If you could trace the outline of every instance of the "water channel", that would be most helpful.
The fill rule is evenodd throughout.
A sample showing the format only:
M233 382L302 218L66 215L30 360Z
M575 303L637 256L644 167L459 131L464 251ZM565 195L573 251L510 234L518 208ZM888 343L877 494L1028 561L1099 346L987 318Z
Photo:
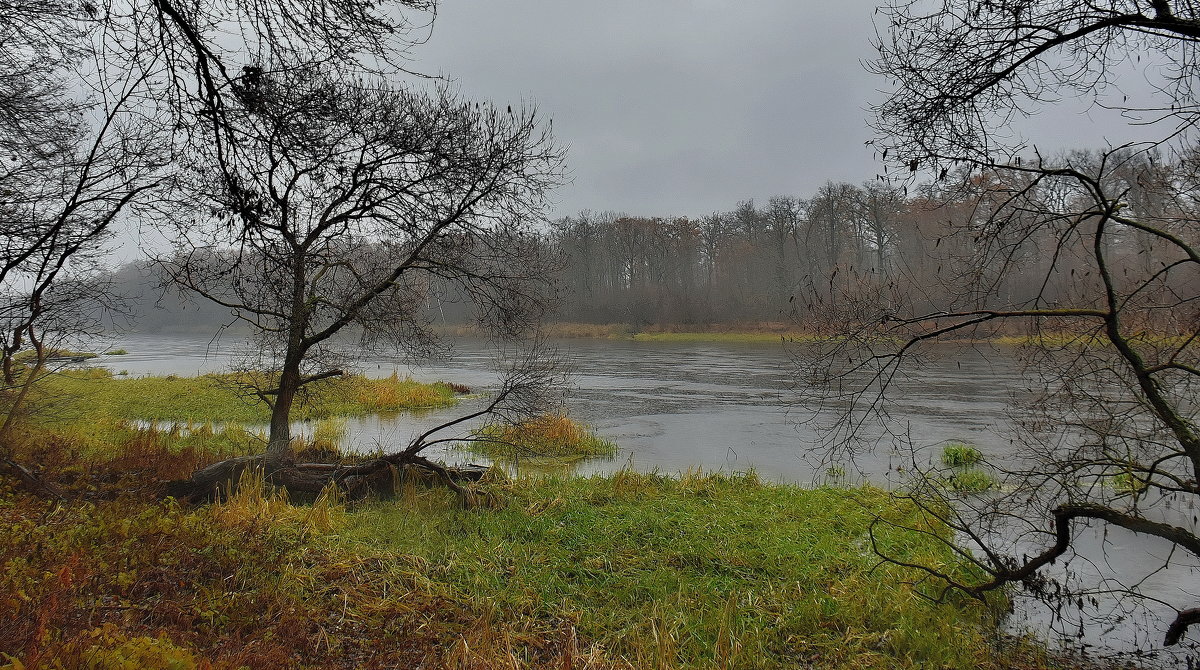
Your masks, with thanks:
M625 467L676 473L699 467L707 471L741 471L753 468L765 479L806 484L822 483L830 478L829 462L817 448L831 406L823 413L802 405L789 350L781 344L668 343L603 340L571 340L554 343L571 376L565 398L566 412L622 447L617 459L580 464L578 473L605 472ZM1014 355L989 348L955 347L896 377L890 394L888 428L917 449L918 459L933 462L946 442L959 441L974 445L989 458L1002 461L1012 452L1012 401L1029 392ZM1116 574L1141 583L1142 591L1182 606L1200 597L1200 567L1188 557L1174 557L1170 570L1153 572L1146 554L1165 560L1171 547L1123 532L1080 532L1081 553L1056 574ZM234 337L216 341L201 337L124 335L105 342L109 347L127 349L128 355L102 357L94 363L133 375L190 374L223 371L236 358L240 344ZM362 357L358 367L370 376L385 376L397 372L422 381L451 380L483 393L499 384L495 351L483 341L459 341L444 359L414 363L378 356ZM1152 666L1169 667L1188 663L1187 654L1164 654L1158 646L1165 609L1160 607L1145 614L1062 638L1062 643L1099 654L1150 650L1153 657L1140 659ZM388 417L368 417L349 421L347 446L363 450L394 450L425 430L484 403L474 396L453 408ZM845 481L895 485L903 479L900 471L914 456L885 442L842 466ZM1019 601L1010 628L1046 632L1053 617L1038 603ZM480 459L451 450L431 455L450 463ZM1195 510L1179 510L1179 517L1195 529Z

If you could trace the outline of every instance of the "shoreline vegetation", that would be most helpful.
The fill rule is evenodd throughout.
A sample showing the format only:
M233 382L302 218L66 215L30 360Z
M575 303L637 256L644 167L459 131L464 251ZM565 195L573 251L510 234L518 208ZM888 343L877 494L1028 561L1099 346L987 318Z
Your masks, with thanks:
M181 475L216 456L199 444L177 451L162 432L132 431L105 456L82 452L62 437L42 435L25 443L57 476L68 499L58 502L32 498L0 484L0 600L14 615L0 631L0 667L330 668L363 667L672 669L711 668L1057 668L1034 644L997 635L996 607L958 597L939 604L918 596L903 568L879 566L868 548L867 529L875 515L921 524L918 511L877 488L809 488L763 482L754 473L665 475L622 471L610 476L507 479L495 472L476 485L489 506L465 510L448 490L403 477L393 498L348 503L328 494L310 505L296 505L260 486L245 486L224 502L192 508L159 498L153 483ZM955 560L940 544L898 535L879 537L891 551L916 559Z
M1035 643L1001 634L1002 595L987 604L956 596L938 604L918 594L919 575L876 560L867 528L879 517L921 526L929 536L879 534L875 539L893 554L953 567L956 557L934 538L948 533L909 503L873 487L811 487L763 482L755 473L642 473L626 470L605 476L508 477L495 468L472 486L470 509L448 490L405 471L396 474L393 496L350 502L328 492L305 506L250 480L222 502L192 507L165 497L166 485L211 462L262 450L262 439L228 422L220 432L202 421L250 416L228 375L119 379L95 369L48 375L45 394L72 398L22 432L16 444L19 459L37 464L65 498L55 501L30 496L0 479L0 602L15 623L0 629L0 668L92 667L281 668L388 667L561 669L840 668L1044 669L1066 667ZM338 459L339 413L449 403L462 386L423 384L394 376L380 380L349 376L310 398L309 417L321 417L309 445ZM524 453L611 455L617 447L564 415L548 415L516 427L483 429L479 435ZM176 422L169 430L129 422L138 417Z
M104 368L66 369L48 375L38 383L43 421L53 425L95 420L158 421L178 423L265 423L269 418L269 408L252 392L256 382L251 373L208 374L190 377L173 375L131 377L112 373ZM470 389L445 382L425 383L393 374L387 377L373 378L357 373L321 381L301 397L293 415L295 421L310 421L339 416L359 416L444 407L456 404L458 396Z
M802 343L827 342L835 337L813 330L806 330L793 323L779 322L762 322L739 324L659 324L637 325L625 323L603 324L568 322L551 322L544 325L539 334L550 339L585 339L642 342L757 344ZM1047 330L1036 334L1020 333L999 333L978 337L943 337L939 341L950 344L989 344L1002 347L1093 348L1110 346L1109 340L1102 333ZM1178 347L1190 341L1191 335L1148 331L1130 338L1133 342L1166 347ZM440 334L449 337L481 337L479 330L473 325L445 325L432 328ZM102 356L118 356L128 354L124 349L103 351ZM98 354L91 352L68 352L76 357L95 358ZM164 332L168 335L196 334L190 330ZM900 345L899 338L886 338ZM160 333L144 333L151 337Z

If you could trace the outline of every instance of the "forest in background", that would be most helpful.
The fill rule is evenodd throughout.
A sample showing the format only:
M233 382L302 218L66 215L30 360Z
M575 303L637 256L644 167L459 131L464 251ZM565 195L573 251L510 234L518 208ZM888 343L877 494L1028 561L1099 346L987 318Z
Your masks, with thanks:
M811 197L775 196L764 202L740 201L730 210L701 217L646 217L611 211L586 211L545 223L537 245L556 260L558 301L550 320L590 324L627 324L634 327L755 327L768 322L812 331L858 319L901 318L1003 305L1056 306L1099 295L1086 254L1088 223L1070 215L1083 195L1053 182L1017 182L1012 172L965 172L911 189L894 187L883 178L859 184L826 182ZM1197 216L1197 164L1191 157L1168 163L1146 153L1077 151L1056 159L1064 166L1100 175L1112 192L1124 193L1121 205L1126 212L1169 228ZM118 320L140 332L206 331L231 319L223 308L201 301L184 301L177 292L158 290L151 266L135 261L108 275L117 294L125 297L129 317ZM1147 235L1106 236L1116 267L1149 274L1177 263L1171 247ZM470 305L452 281L432 279L424 284L427 317L433 324L460 325L473 321ZM1173 332L1195 319L1189 311L1166 309L1149 313L1147 327ZM1200 279L1190 275L1153 283L1147 290L1168 293L1194 294ZM1051 225L1022 226L1021 217L1045 220L1049 211ZM1074 237L1080 245L1063 244Z

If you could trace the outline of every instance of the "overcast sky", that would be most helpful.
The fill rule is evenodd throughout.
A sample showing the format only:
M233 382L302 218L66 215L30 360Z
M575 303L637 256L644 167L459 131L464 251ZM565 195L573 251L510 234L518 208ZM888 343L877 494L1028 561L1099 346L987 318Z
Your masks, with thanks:
M701 215L732 209L738 201L751 198L761 202L776 194L809 197L826 180L862 183L883 170L868 146L870 105L882 98L887 82L866 72L862 63L873 59L875 0L740 0L607 0L442 0L428 43L413 48L413 70L450 77L467 97L503 104L533 103L553 122L556 138L567 147L571 182L554 192L553 218L586 209L619 211L646 216ZM1047 153L1062 147L1100 147L1106 139L1119 143L1129 139L1129 126L1089 102L1068 100L1025 124L1028 135ZM1127 86L1146 88L1145 80L1133 71Z
M808 196L826 180L863 182L882 170L869 146L868 110L887 83L863 70L863 62L872 58L876 1L867 0L809 1L793 0L610 0L602 3L567 0L443 0L429 42L413 50L415 70L452 77L466 96L507 104L534 103L553 120L556 137L567 146L572 182L556 191L554 216L573 214L582 209L626 211L631 214L695 216L732 208L738 200L782 194ZM1063 107L1035 119L1039 146L1100 146L1107 130L1123 142L1123 124L1103 117L1104 111L1067 100Z
M443 0L430 41L413 52L415 69L451 76L467 96L503 104L531 102L553 120L556 137L567 146L572 182L556 191L556 215L571 214L585 208L651 215L698 215L732 208L737 200L781 194L805 195L828 179L861 182L877 172L868 146L867 110L879 84L863 71L861 61L871 57L873 1L849 0L836 2L681 0L610 0L604 3L538 0Z

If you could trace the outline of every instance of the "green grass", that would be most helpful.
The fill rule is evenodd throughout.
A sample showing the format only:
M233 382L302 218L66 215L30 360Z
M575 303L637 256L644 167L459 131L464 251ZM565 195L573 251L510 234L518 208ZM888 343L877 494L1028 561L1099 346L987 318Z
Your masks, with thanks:
M126 355L129 353L126 349L119 348L115 349L106 351L101 355L115 356Z
M902 582L911 576L892 566L878 566L867 540L867 527L874 515L916 519L915 511L877 489L803 488L762 483L753 475L688 475L679 479L625 471L609 477L526 480L513 484L504 510L461 511L436 494L412 497L400 505L379 503L355 513L342 538L388 554L405 556L424 569L429 588L472 609L488 611L496 625L534 631L558 621L572 621L580 637L603 651L605 657L629 659L634 667L699 668L723 667L754 668L834 667L879 668L986 668L989 615L979 604L960 601L937 606L917 596ZM881 537L885 549L903 557L948 563L953 558L930 542L911 536Z
M942 463L948 466L955 467L962 467L975 465L979 463L983 460L981 452L973 446L962 443L951 443L944 446L941 456Z
M37 390L41 395L39 417L51 426L106 419L182 422L261 423L270 418L267 406L244 389L245 375L213 374L192 377L162 376L154 377L116 378L105 369L60 372L46 377ZM312 420L335 416L352 416L447 406L456 403L455 392L445 383L426 384L394 375L376 380L357 374L315 383L298 397L292 413L293 420Z
M981 493L996 487L995 479L987 472L975 467L983 462L983 455L978 449L971 445L963 443L949 443L942 449L941 460L944 465L953 468L953 472L947 476L938 478L938 483L953 491L961 493Z
M597 436L590 427L576 422L561 414L550 414L537 417L515 425L489 425L473 432L474 441L461 443L459 449L482 455L498 461L508 461L527 458L548 459L612 458L618 453L618 446L613 442Z
M1050 668L1036 650L993 648L996 620L983 604L956 597L937 605L912 591L913 572L876 562L866 534L872 519L883 518L949 537L910 503L875 488L803 488L762 483L755 474L666 476L625 471L608 477L486 481L481 485L497 507L466 509L444 488L406 484L397 500L346 504L326 495L310 506L293 505L260 486L246 485L228 501L190 509L158 498L153 482L184 476L202 464L223 456L200 425L188 434L148 430L117 433L104 456L91 456L76 441L47 433L23 441L21 460L42 464L68 494L63 502L25 496L0 479L0 597L13 625L0 626L0 664L17 659L26 667L328 668L388 667L634 670L836 668L863 670ZM895 557L932 563L966 578L953 556L929 534L882 534L877 541ZM322 432L337 433L336 421Z

